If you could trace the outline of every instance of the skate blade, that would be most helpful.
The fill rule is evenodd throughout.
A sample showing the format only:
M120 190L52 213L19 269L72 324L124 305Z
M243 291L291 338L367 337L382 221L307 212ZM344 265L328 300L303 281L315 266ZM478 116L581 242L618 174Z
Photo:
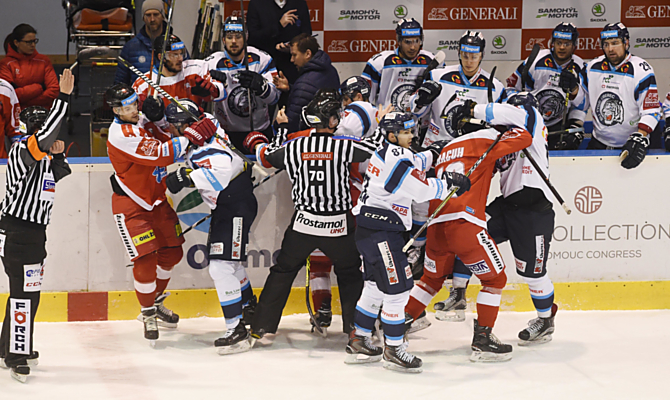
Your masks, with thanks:
M411 325L408 331L409 334L417 332L426 329L432 325L432 324L425 316L414 321Z
M11 377L21 383L26 383L28 376L28 375L23 374L19 374L12 370L10 370L10 373Z
M157 318L157 326L171 329L175 329L178 327L178 323L171 323L161 320ZM140 313L136 319L141 322L143 322L142 316Z
M470 361L475 362L502 362L511 360L512 356L512 353L504 353L500 354L487 352L473 351L470 357Z
M156 344L157 340L149 340L149 344L151 348L155 348L156 346Z
M347 364L362 364L378 362L382 360L382 355L370 356L363 354L347 354L344 363Z
M216 348L218 355L226 355L240 353L249 351L253 345L251 338L246 340L242 341L230 346L222 346ZM255 342L255 339L252 340Z
M536 339L527 341L520 339L518 345L521 346L531 346L543 344L551 341L552 340L552 336L553 335L549 334Z
M423 371L422 367L414 368L406 368L389 361L384 361L383 364L383 368L394 371L404 373L419 373L423 372Z
M447 311L439 310L435 312L435 318L440 321L453 322L461 322L465 321L465 310L455 310Z

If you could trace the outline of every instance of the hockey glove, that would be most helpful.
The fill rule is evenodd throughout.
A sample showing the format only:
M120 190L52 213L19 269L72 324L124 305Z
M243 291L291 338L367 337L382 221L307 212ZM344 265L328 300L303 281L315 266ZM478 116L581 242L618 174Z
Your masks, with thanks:
M195 79L195 86L191 86L191 93L196 96L202 97L206 97L210 96L214 98L218 97L219 93L218 88L209 80L203 78L198 75Z
M142 106L142 112L150 121L155 122L162 120L164 116L165 106L163 101L152 96L149 96L143 101Z
M457 132L465 121L473 117L473 111L477 103L472 100L468 99L461 105L455 106L451 122L453 132Z
M663 133L665 149L670 152L670 118L666 118L665 125L664 133Z
M572 93L578 87L579 83L579 78L577 73L577 69L575 68L571 71L566 68L564 68L560 74L559 85L565 93Z
M166 180L166 185L168 189L171 193L175 194L184 188L189 187L194 187L193 182L189 176L193 169L182 167L177 170L167 175Z
M621 162L621 166L627 169L631 169L636 167L644 160L648 148L650 144L649 138L637 132L632 134L622 148L622 153L628 150L628 156Z
M469 178L462 174L455 172L444 171L441 178L446 185L449 192L457 186L459 188L455 195L460 196L469 191L471 186L471 182Z
M448 143L448 141L444 140L440 141L437 141L428 146L427 150L429 150L433 155L433 166L437 165L437 161L442 150Z
M238 80L241 86L245 88L249 89L257 96L261 96L268 90L268 86L267 82L263 76L257 72L245 70L241 70L238 75Z
M227 75L225 72L217 70L210 70L209 72L211 77L216 80L224 84L225 87L227 80Z
M217 129L213 122L209 118L205 118L193 124L189 127L185 129L184 136L188 138L190 142L198 146L203 146L209 139L215 135Z
M440 94L442 90L442 87L440 83L430 80L423 83L417 92L417 97L415 101L417 107L423 107L433 102Z
M265 135L257 131L253 131L248 134L245 139L243 143L243 147L250 153L254 153L257 145L264 143L268 143L269 141Z

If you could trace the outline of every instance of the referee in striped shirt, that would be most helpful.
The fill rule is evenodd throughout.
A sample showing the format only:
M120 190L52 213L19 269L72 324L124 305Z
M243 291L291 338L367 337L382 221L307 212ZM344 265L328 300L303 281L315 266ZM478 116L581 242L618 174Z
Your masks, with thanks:
M365 161L373 155L381 139L379 134L368 139L358 139L334 135L339 122L342 105L340 95L333 89L321 89L303 111L303 116L311 127L316 128L304 136L289 140L281 147L276 140L265 152L265 159L276 168L285 168L292 183L292 197L296 211L285 233L277 263L271 268L256 309L252 326L252 335L260 337L265 333L275 333L294 280L310 254L318 247L333 263L338 282L344 330L347 334L351 330L357 301L361 293L363 284L360 256L354 240L355 224L350 211L352 202L349 184L349 172L352 163Z
M10 368L12 377L24 383L30 372L30 365L36 365L38 353L33 350L34 319L39 304L44 262L46 255L46 227L49 222L54 199L56 182L71 173L64 155L64 142L57 139L61 123L67 111L67 100L74 86L74 78L69 69L65 69L60 78L60 95L54 102L50 111L36 107L28 107L20 115L23 137L10 148L7 166L6 195L0 207L2 214L0 218L0 256L10 283L10 295L7 302L5 316L0 337L0 365Z

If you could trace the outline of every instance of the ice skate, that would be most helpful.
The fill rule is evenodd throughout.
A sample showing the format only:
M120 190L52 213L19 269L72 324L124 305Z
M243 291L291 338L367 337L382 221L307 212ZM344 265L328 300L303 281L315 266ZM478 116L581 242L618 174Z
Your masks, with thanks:
M245 352L250 350L252 346L250 335L244 324L240 321L234 329L229 329L224 336L216 340L214 344L219 355L225 355Z
M154 303L154 307L156 307L157 313L156 312L158 326L173 329L177 328L180 316L164 306L164 301L170 294L170 292L166 292L156 298ZM143 319L142 313L137 318L141 323Z
M377 362L381 360L383 351L381 347L373 345L370 337L359 336L352 333L346 348L347 356L344 362L347 364L357 364Z
M317 322L321 328L323 332L322 336L325 337L327 336L327 328L331 326L332 319L331 298L325 298L322 303L315 316ZM313 323L311 319L309 320L312 325L311 333L316 331Z
M436 310L435 317L439 321L460 322L465 321L465 311L467 307L466 297L465 299L466 288L458 288L450 287L450 296L444 301L435 303L434 308Z
M425 309L416 320L413 320L409 313L405 313L405 318L406 318L405 322L406 332L408 334L414 333L425 329L431 326L431 322L427 318Z
M471 348L473 351L469 359L474 362L496 362L507 361L512 358L512 345L502 343L492 332L492 327L487 327L479 326L478 321L474 319L474 334Z
M243 305L242 314L242 318L240 322L246 326L250 326L253 319L254 312L257 305L257 297L253 294L249 301L246 305Z
M159 333L157 323L157 311L155 306L152 307L142 308L141 313L143 319L144 329L144 335L145 339L149 340L152 347L154 347L156 341L159 337Z
M383 367L387 369L408 373L419 373L423 371L422 366L422 360L406 351L409 342L405 342L398 346L392 346L386 345L384 350L383 357L384 360Z
M17 365L10 368L10 373L11 377L18 381L24 384L27 380L27 378L30 373L30 368L27 364L25 365Z
M519 346L526 346L545 343L551 341L555 326L554 323L554 319L558 309L557 305L553 303L550 317L546 318L536 318L528 322L528 327L520 332L519 332L518 336L520 340L519 342Z
M33 351L31 355L28 357L27 361L27 365L30 367L35 367L39 365L39 352L37 351ZM0 368L6 369L10 368L5 364L5 360L4 357L0 357Z

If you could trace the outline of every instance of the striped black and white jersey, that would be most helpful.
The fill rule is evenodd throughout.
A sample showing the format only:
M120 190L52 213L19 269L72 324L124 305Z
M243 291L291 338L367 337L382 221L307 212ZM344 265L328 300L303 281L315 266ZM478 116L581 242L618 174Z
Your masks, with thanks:
M365 161L372 156L382 140L382 135L377 131L369 138L362 139L349 136L312 131L304 131L309 134L290 139L280 145L279 140L275 140L269 147L265 154L265 159L276 168L285 168L292 183L292 197L296 209L317 214L334 214L346 212L351 209L352 205L349 182L351 164ZM278 138L286 137L283 126L278 133Z
M6 193L1 206L3 215L10 215L16 218L38 224L47 225L50 219L55 193L56 182L71 173L69 166L63 154L51 155L47 153L58 137L62 120L66 114L68 105L67 96L61 94L54 102L46 119L39 131L33 135L25 136L13 144L9 152L7 166Z

